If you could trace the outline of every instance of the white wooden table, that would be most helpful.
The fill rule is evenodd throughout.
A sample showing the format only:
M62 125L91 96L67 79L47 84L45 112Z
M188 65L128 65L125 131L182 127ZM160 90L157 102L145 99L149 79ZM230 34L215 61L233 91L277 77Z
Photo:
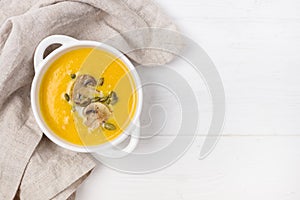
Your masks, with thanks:
M117 172L100 164L89 178L80 188L77 194L77 200L150 200L154 199L165 200L205 200L236 199L251 200L255 199L274 200L300 200L300 194L300 24L300 1L293 0L164 0L158 2L174 19L185 33L205 49L216 65L223 80L227 100L226 109L226 120L223 135L213 152L204 160L198 159L202 141L206 136L199 134L189 151L178 161L170 167L155 173L143 175L131 175Z

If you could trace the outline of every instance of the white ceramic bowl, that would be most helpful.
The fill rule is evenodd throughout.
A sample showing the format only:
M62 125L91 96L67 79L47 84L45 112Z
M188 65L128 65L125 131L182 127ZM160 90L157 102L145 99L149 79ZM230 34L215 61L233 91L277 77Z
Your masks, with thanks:
M74 38L62 35L53 35L42 40L36 49L34 57L35 76L32 83L31 92L31 104L34 116L40 128L48 138L58 145L70 150L80 152L96 152L100 154L112 155L118 154L118 151L123 151L120 155L126 153L126 154L132 152L138 144L139 130L139 121L142 105L142 97L143 99L141 83L140 79L133 65L124 54L112 47L102 43L94 41L82 41L74 39ZM135 83L138 97L136 111L131 122L123 133L113 140L106 143L95 146L84 146L76 145L64 140L55 134L46 124L41 114L39 100L39 93L41 82L45 73L54 61L67 52L75 49L89 47L101 49L111 53L123 61L129 69ZM61 46L52 52L43 60L43 56L46 48L53 44L61 44ZM123 149L116 150L116 146L124 141L124 140L131 135L129 144Z

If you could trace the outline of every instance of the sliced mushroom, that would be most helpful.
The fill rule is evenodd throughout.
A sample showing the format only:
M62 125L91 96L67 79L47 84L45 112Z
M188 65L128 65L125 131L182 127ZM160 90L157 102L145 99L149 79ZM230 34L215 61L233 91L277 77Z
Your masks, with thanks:
M87 117L84 122L86 126L92 130L96 129L96 128L100 127L101 123L97 118L90 116L91 117Z
M83 115L85 118L84 124L89 127L89 128L94 129L98 128L101 124L109 119L112 113L109 108L105 105L101 103L97 102L96 102L88 105L83 111Z
M85 74L86 75L82 75L78 76L73 86L72 91L72 100L75 104L79 106L84 107L90 104L91 103L91 99L96 91L94 87L97 85L97 82L95 78L89 75Z
M82 82L84 86L96 86L97 84L97 82L95 78L89 75L82 75Z

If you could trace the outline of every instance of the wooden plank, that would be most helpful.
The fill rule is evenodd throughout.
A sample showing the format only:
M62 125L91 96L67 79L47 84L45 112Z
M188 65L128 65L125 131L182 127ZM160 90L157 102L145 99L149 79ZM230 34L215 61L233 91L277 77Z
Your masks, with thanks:
M299 55L300 49L300 11L300 2L294 0L284 1L239 1L235 0L221 1L216 0L210 1L201 0L175 1L168 0L159 2L178 23L183 31L205 49L216 65L223 80L227 99L227 115L224 134L229 135L300 135L300 86L299 71L300 59ZM174 62L171 67L181 72L187 70L188 66ZM194 83L195 87L200 85L199 96L206 98L205 91L200 83ZM191 72L186 72L186 78L193 81ZM204 101L203 105L209 105L210 101Z
M210 156L203 160L198 159L201 143L204 137L198 137L195 143L185 155L178 161L170 167L156 173L141 175L132 175L120 173L103 166L99 165L86 182L78 191L77 199L92 200L109 200L120 199L124 200L141 199L147 200L158 199L190 200L203 199L213 200L226 199L242 199L246 200L261 199L270 199L274 200L291 199L300 199L300 187L299 183L300 175L299 169L300 165L300 138L296 136L287 137L285 136L250 137L244 136L226 136L221 139L213 152ZM166 138L162 136L161 141Z

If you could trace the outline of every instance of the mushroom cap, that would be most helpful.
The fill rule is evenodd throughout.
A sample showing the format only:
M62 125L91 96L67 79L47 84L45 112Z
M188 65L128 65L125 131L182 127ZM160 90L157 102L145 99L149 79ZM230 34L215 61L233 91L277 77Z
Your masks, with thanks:
M84 108L83 113L82 113L85 118L84 124L90 128L93 129L98 128L101 124L102 123L108 120L112 114L112 113L109 108L105 105L101 103L97 102L93 103L90 103L88 106Z
M90 104L91 102L91 98L96 92L95 88L91 88L97 86L97 82L95 78L89 75L85 74L77 77L76 81L74 83L72 88L71 95L72 100L75 104L79 106L84 107Z

